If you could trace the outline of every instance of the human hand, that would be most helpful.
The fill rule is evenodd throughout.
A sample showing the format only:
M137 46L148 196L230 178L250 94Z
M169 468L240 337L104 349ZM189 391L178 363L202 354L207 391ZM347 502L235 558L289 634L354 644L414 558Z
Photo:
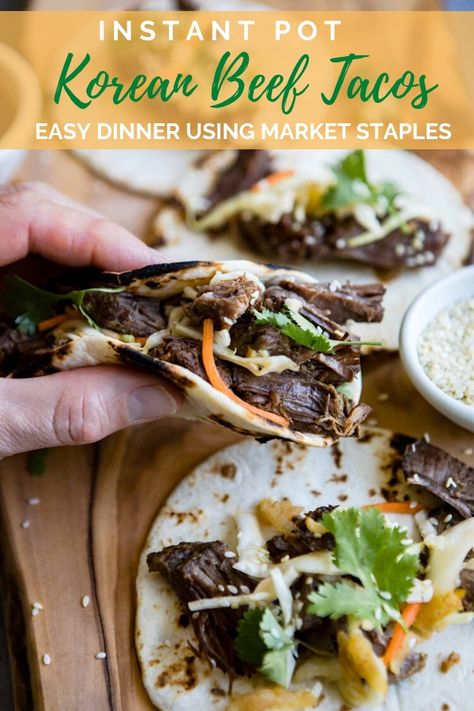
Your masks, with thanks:
M28 380L0 378L0 457L44 447L90 443L128 426L175 414L181 401L180 393L156 376L119 366L100 366L59 373ZM20 260L33 252L57 263L70 266L92 266L112 271L124 271L157 262L157 253L123 228L80 206L46 185L38 184L24 184L0 189L0 267Z

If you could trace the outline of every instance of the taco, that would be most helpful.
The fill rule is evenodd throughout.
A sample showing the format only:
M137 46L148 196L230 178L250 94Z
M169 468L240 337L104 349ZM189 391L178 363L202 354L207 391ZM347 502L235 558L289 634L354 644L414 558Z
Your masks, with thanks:
M384 287L377 283L362 285L320 283L301 272L241 261L155 265L127 273L101 273L79 289L63 289L61 294L40 290L17 278L7 277L3 299L10 319L0 332L0 373L23 377L102 363L117 362L147 368L171 381L185 392L188 402L182 414L223 424L237 431L257 437L281 437L313 446L330 446L338 437L353 436L371 408L359 403L361 390L360 341L344 327L345 321L381 320Z
M182 250L197 249L204 257L212 253L215 258L266 256L285 264L300 264L316 278L327 281L349 279L356 283L380 278L387 284L386 317L383 323L364 326L360 332L363 338L383 341L386 349L397 349L399 327L404 313L417 294L447 273L461 266L469 251L471 240L472 214L462 203L460 196L444 177L420 158L403 151L355 151L348 154L342 151L225 151L204 157L186 174L175 194L182 208L172 206L161 211L155 220L155 230L166 252L166 243L178 256Z
M137 588L136 643L144 684L153 704L162 711L206 710L255 711L321 708L325 711L372 706L391 710L466 709L474 689L472 669L472 628L466 625L474 618L474 570L470 556L474 547L474 470L428 443L381 430L367 430L360 440L345 440L330 450L311 450L286 443L239 443L211 457L180 483L161 509L149 535L139 565Z

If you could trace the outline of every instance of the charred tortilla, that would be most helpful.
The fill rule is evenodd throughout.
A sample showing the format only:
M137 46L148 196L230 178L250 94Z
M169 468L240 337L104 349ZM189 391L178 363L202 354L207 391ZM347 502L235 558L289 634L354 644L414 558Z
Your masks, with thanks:
M377 283L356 286L323 284L300 272L248 262L192 262L151 266L133 272L97 274L78 290L63 289L55 293L38 290L15 278L6 283L6 301L11 320L0 326L0 372L21 378L102 363L123 363L148 369L172 381L187 394L187 404L181 415L213 421L254 437L282 437L313 446L328 446L341 436L353 436L371 408L359 403L361 388L360 346L357 337L350 334L343 324L347 321L381 320L384 287Z
M308 517L317 532L324 513L337 507L362 506L390 500L413 502L414 507L426 507L415 519L410 513L392 517L390 522L408 526L408 537L419 538L419 525L429 538L468 530L449 553L450 542L444 547L448 558L456 550L468 551L474 545L473 520L461 521L457 513L426 492L405 482L402 466L410 466L401 453L415 441L381 430L366 430L362 439L343 441L330 450L309 450L294 444L244 442L217 453L192 472L168 498L151 529L140 562L137 581L136 643L144 684L153 704L162 711L183 711L195 708L240 711L244 709L292 708L337 711L342 704L340 683L316 676L301 679L300 664L307 670L311 652L300 647L296 676L288 691L259 674L248 675L249 669L237 658L233 640L246 606L211 608L193 613L184 601L234 595L235 599L253 590L263 574L256 564L264 541L273 564L291 565L292 558L313 551L315 556L329 554L334 544L329 534L313 536L307 526ZM448 706L453 709L467 708L474 686L471 665L472 628L466 624L450 625L430 636L422 624L429 616L420 614L418 631L410 636L417 644L404 652L405 658L396 675L391 675L383 709L413 711ZM464 602L457 598L456 609L468 619L473 606L474 575L462 558L455 562L454 585L460 585ZM299 635L313 633L311 646L320 649L332 639L322 621L305 615ZM271 498L276 503L265 512L275 519L266 529L258 515L260 535L248 523L260 502ZM388 632L368 634L367 654L379 657L386 651ZM423 472L427 477L437 454L435 447L430 454L423 450ZM314 577L306 573L292 589L304 594L305 585L314 586ZM459 485L462 477L452 457L448 463ZM453 584L443 572L436 586ZM335 635L342 621L327 623ZM322 659L334 659L329 646ZM371 690L357 687L368 700ZM283 525L287 528L275 532L274 525ZM326 582L335 572L328 567ZM318 662L328 673L328 662ZM229 695L229 678L234 681Z
M360 331L362 338L382 341L386 349L395 350L398 346L398 333L403 315L415 296L427 286L461 266L469 251L471 242L472 215L453 186L436 170L412 153L394 150L365 152L366 171L371 183L380 193L377 199L377 213L365 203L340 210L337 214L325 208L323 216L317 219L307 218L311 205L319 203L332 185L339 185L339 192L329 196L332 206L344 199L346 187L354 189L346 174L336 180L331 166L339 165L346 154L341 151L227 151L209 155L185 175L175 195L184 207L180 210L173 207L162 209L155 221L156 231L163 243L162 248L178 255L194 250L205 256L229 258L265 255L284 264L299 265L317 278L326 281L366 282L380 277L387 286L386 317L382 323L364 325ZM368 191L367 185L357 179L357 190ZM370 194L361 197L370 201Z

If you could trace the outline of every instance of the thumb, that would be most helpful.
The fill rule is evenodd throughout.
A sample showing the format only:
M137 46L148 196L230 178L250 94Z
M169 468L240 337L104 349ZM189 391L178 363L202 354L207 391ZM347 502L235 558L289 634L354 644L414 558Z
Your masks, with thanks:
M182 397L179 392L156 376L115 366L100 366L59 373L28 380L0 379L0 419L2 426L0 433L0 457L45 447L91 443L125 427L176 414Z

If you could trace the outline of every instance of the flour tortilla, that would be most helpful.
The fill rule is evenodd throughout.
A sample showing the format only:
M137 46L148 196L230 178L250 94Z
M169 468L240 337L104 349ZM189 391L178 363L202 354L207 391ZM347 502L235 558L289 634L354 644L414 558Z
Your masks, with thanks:
M255 437L274 437L288 439L307 446L328 447L336 440L332 436L301 432L282 426L251 412L216 389L198 375L183 367L142 353L131 345L91 327L83 329L78 337L33 358L28 365L15 373L16 377L26 377L106 363L122 363L147 369L171 381L186 393L186 405L180 409L179 416L221 424L239 433ZM180 293L185 286L194 286L206 283L217 272L254 274L264 283L276 277L280 277L302 283L314 282L313 278L301 272L241 260L221 262L191 262L159 264L128 272L100 274L100 286L121 287L136 295L166 298ZM354 408L359 403L361 387L361 376L354 381Z
M397 183L403 191L427 208L452 236L435 265L413 270L405 270L386 283L387 291L384 301L385 317L381 323L359 324L358 333L363 340L382 341L386 350L397 350L401 322L404 314L415 297L428 286L460 267L469 252L471 244L471 230L474 225L472 213L463 203L461 196L450 182L429 164L412 153L396 150L374 150L366 152L368 175L372 181L391 180ZM255 252L231 235L209 236L189 230L180 212L172 208L164 208L155 219L155 231L166 241L159 251L176 259L191 255L213 259L255 258ZM293 169L298 174L325 181L330 175L329 166L341 159L345 151L273 151L275 171ZM322 281L337 280L341 282L366 283L380 279L380 273L368 266L349 261L345 262L308 260L295 265ZM217 171L211 162L223 159L216 157L208 164L187 173L175 195L186 204L197 200L209 188Z
M363 439L342 441L330 450L315 450L279 442L262 445L247 440L213 455L182 481L169 497L153 524L140 560L137 581L136 646L145 687L153 704L162 711L189 711L193 709L224 711L229 699L211 694L213 688L228 689L228 677L218 668L210 669L207 661L196 659L193 665L198 682L186 691L183 659L191 654L187 642L195 643L192 627L180 627L178 620L183 611L173 590L159 575L148 571L146 560L148 554L179 542L223 540L234 550L237 544L234 515L238 510L251 511L262 498L281 499L285 496L308 511L322 505L338 504L340 495L348 495L347 505L359 506L381 500L380 487L390 488L388 482L392 475L391 464L398 455L391 446L392 432L379 429L366 429ZM461 625L454 625L417 646L417 650L428 652L426 669L390 688L384 709L388 711L422 711L441 708L446 703L452 711L461 711L469 707L469 700L474 694L474 676L472 672L472 627ZM343 703L337 691L324 683L324 698L318 706L318 711L338 711ZM247 693L269 683L256 676L251 679L239 677L233 684L234 693ZM461 661L446 674L439 672L439 664L452 650L461 654ZM403 525L413 525L413 517L401 516ZM347 480L337 482L335 474L347 474ZM376 489L377 496L370 495L371 489ZM399 497L404 488L398 485ZM424 500L417 492L417 500Z

